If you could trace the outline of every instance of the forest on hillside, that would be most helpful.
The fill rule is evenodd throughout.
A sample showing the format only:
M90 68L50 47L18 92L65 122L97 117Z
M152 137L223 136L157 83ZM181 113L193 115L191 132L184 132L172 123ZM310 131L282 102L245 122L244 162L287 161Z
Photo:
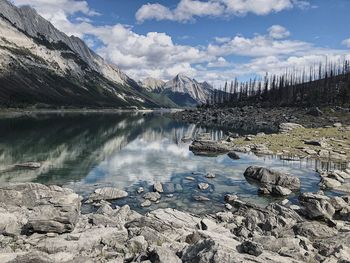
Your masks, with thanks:
M329 105L350 106L350 61L345 60L337 63L320 63L304 70L288 69L284 74L278 75L269 75L268 73L262 78L256 78L243 82L239 82L236 77L231 83L226 82L224 87L220 89L215 89L207 102L207 105L239 106L248 105L258 105L266 107L283 106L325 106Z

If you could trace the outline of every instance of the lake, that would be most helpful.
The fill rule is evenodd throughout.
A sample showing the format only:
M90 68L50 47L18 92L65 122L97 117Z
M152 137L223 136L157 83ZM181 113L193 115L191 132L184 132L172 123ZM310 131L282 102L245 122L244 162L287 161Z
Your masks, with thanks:
M318 190L319 178L314 169L325 164L314 161L285 161L273 156L258 157L253 154L240 154L241 160L233 160L224 155L213 157L196 156L188 150L190 142L184 142L183 138L193 137L202 133L210 133L213 139L221 139L225 132L175 121L160 113L70 113L68 114L40 114L11 118L0 118L0 184L11 182L34 182L46 184L55 184L69 188L86 197L98 187L111 186L126 190L129 194L127 198L113 202L117 205L128 204L137 211L144 212L151 209L171 207L196 213L212 212L223 208L223 198L226 193L236 193L241 199L253 202L259 205L265 205L277 199L257 195L258 187L247 182L242 174L249 165L265 166L300 177L302 184L301 192ZM141 186L150 192L155 181L162 182L170 195L164 194L159 204L154 204L148 208L141 208L142 196L136 193L136 189ZM37 169L14 169L13 165L26 162L41 162L41 167ZM207 182L211 186L207 190L201 191L197 188L198 182ZM194 194L208 197L211 201L203 202L195 201ZM217 174L215 179L208 179L204 176L209 172ZM289 196L292 202L296 202L296 196ZM186 180L189 175L195 180Z

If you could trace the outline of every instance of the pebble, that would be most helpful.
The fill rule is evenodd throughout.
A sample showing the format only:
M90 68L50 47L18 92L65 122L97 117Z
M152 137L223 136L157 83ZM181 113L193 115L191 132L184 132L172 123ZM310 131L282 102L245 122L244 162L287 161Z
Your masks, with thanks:
M200 183L199 182L198 187L200 190L205 190L209 188L209 184L207 183Z

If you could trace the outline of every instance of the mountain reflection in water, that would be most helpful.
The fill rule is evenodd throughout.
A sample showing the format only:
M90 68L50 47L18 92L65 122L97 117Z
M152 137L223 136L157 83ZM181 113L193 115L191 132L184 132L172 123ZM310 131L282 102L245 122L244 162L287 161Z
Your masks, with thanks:
M157 207L171 207L199 212L214 208L206 203L198 203L193 198L193 194L204 195L220 207L224 193L234 193L245 199L263 204L270 202L272 198L262 197L257 198L257 187L248 183L243 176L244 170L250 165L259 165L289 172L301 178L302 184L301 191L318 190L318 178L313 170L318 165L325 165L313 162L296 162L282 161L274 157L258 157L252 154L240 154L241 159L234 161L224 155L216 157L204 157L196 156L188 150L189 142L185 142L181 139L193 137L198 133L209 132L214 140L223 137L223 132L212 129L207 129L172 120L159 114L125 113L103 114L44 114L8 119L0 119L0 183L11 182L37 182L47 184L57 184L72 188L85 197L95 189L102 186L113 186L129 191L129 197L115 203L120 204L127 203L137 209L142 198L134 192L137 187L142 186L148 191L156 180L176 187L171 198L164 197ZM16 163L41 162L40 169L11 169ZM200 192L197 188L197 183L206 181L211 184L208 191ZM211 180L204 177L207 172L215 173L217 177ZM185 180L186 175L194 177L194 181ZM149 209L155 209L154 205Z

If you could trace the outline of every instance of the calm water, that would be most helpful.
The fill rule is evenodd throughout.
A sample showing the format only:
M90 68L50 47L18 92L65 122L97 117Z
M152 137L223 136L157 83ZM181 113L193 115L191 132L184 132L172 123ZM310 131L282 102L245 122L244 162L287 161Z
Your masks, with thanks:
M140 209L141 196L136 194L136 189L141 186L147 191L152 188L153 181L162 181L173 193L173 197L163 196L161 202L143 210L165 207L172 207L198 213L211 211L222 208L224 193L235 193L243 199L264 205L277 199L257 196L257 187L248 183L243 176L244 170L250 165L264 166L291 173L301 178L303 191L317 191L319 179L314 170L320 164L313 162L298 162L282 161L275 157L258 157L252 154L240 154L241 160L232 160L225 155L214 157L204 157L196 156L188 150L189 143L184 143L181 139L185 137L194 137L199 133L210 132L214 140L223 136L223 132L211 129L210 130L172 120L159 114L123 113L117 114L67 114L63 115L51 114L0 120L0 185L9 182L35 182L47 184L56 184L71 188L85 197L99 186L114 186L129 192L129 197L115 203L119 205L126 203L136 209ZM33 170L29 169L9 169L15 164L26 162L41 162L41 168ZM210 188L205 191L199 191L196 186L200 182L209 182ZM210 198L210 202L198 202L193 199L193 195L200 195ZM204 175L209 172L216 173L216 179L206 179ZM194 177L195 181L185 180L186 175ZM295 196L290 196L291 201L296 200ZM170 188L176 188L174 193Z

